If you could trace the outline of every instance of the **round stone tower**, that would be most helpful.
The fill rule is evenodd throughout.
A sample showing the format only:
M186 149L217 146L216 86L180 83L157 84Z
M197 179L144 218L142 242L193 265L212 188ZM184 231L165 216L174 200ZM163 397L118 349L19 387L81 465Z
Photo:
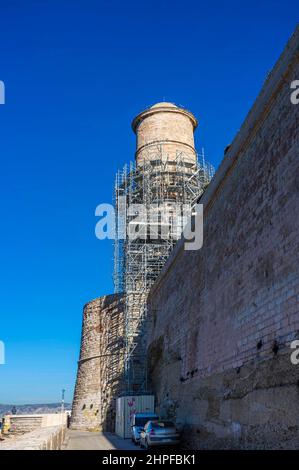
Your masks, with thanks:
M156 104L137 115L132 123L132 127L137 137L136 162L139 166L144 161L152 160L157 158L157 148L163 153L163 157L169 161L175 161L180 151L184 156L184 161L195 164L196 160L196 154L194 146L194 131L198 124L197 120L192 113L171 103L165 102L161 102Z
M116 243L116 255L124 263L114 277L120 279L125 291L125 320L126 354L125 381L127 394L133 392L146 393L148 385L146 345L145 341L147 324L144 320L146 316L146 301L149 290L157 278L173 247L181 235L187 210L191 213L191 203L202 191L202 185L198 177L200 173L194 143L194 131L198 124L194 115L185 109L168 102L159 102L138 114L131 124L136 137L135 165L130 166L130 171L125 180L122 174L117 180L116 198L126 196L126 202L129 208L125 224L130 234L136 230L136 226L142 235L138 237L128 237L123 244ZM129 209L131 203L139 204L144 210L137 223L135 212ZM116 207L120 207L117 201ZM116 263L117 269L120 263Z
M122 297L115 294L101 297L89 302L84 306L80 354L72 411L70 427L74 429L114 431L115 395L121 374L122 366L123 316Z

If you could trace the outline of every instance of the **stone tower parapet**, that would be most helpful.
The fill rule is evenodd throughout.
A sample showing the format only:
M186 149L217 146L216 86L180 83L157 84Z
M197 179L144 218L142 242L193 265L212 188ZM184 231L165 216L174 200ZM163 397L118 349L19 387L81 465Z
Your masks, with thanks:
M194 146L194 131L198 124L197 120L192 113L171 103L166 102L162 102L156 104L137 115L131 124L137 138L137 144L135 157L137 165L141 164L145 160L157 158L158 150L163 150L163 156L170 161L175 161L180 151L184 156L184 160L194 164L196 161L196 154Z

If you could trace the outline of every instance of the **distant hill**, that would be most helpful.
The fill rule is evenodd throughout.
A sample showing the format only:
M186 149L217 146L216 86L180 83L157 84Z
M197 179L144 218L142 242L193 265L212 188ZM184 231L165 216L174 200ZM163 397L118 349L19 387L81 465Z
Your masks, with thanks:
M10 414L13 407L15 407L17 411L17 414L36 414L55 413L60 411L61 407L61 403L52 403L48 404L26 404L22 405L6 404L0 404L0 418L5 414L9 413ZM71 407L71 403L65 403L65 409L70 411Z

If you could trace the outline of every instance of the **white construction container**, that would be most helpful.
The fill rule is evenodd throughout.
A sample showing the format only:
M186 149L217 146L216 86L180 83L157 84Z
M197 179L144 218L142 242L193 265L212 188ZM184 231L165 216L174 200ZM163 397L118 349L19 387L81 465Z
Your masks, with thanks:
M134 396L126 396L117 398L116 403L116 426L115 431L118 436L122 438L131 438L131 422L133 414L138 413L154 412L154 395L140 395Z

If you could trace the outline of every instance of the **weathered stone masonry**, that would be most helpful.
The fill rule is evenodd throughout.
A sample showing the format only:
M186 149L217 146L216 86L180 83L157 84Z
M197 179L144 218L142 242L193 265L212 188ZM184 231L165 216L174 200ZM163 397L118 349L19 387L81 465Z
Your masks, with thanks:
M72 410L71 428L76 429L114 431L115 399L115 394L121 384L121 375L123 360L123 350L120 346L123 336L123 308L122 297L118 295L108 295L94 300L86 304L84 308L80 354L77 377ZM117 361L119 372L119 379L117 376L111 377L109 365L113 361Z
M157 400L158 412L177 421L182 427L186 445L195 448L298 448L299 430L299 367L290 363L290 342L299 335L299 107L290 103L290 83L299 77L299 27L286 48L264 85L260 94L228 151L212 182L200 201L204 204L204 245L200 251L184 251L183 242L178 243L148 297L152 323L148 336L149 366L151 382Z

